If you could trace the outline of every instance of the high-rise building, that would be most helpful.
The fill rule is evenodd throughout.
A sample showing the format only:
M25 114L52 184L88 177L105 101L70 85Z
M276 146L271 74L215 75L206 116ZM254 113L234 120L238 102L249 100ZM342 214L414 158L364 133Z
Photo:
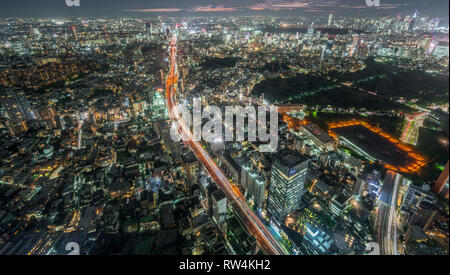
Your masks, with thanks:
M76 41L78 41L78 36L76 31L76 27L72 25L71 28L72 29L75 40Z
M369 196L374 200L376 200L380 194L381 188L381 172L375 170L369 175L368 175L366 179Z
M417 209L422 202L426 202L432 204L435 202L435 195L428 190L430 189L429 185L425 184L419 186L410 181L407 184L407 189L403 198L401 206L401 210L404 212L412 212Z
M435 184L433 188L436 193L445 197L445 198L449 198L449 163L448 161L445 167Z
M363 177L359 176L356 178L356 182L354 186L353 191L356 195L362 195L366 187L367 182L366 181Z
M264 202L265 186L265 179L263 175L255 168L253 167L250 171L246 171L247 175L248 184L247 187L247 195L254 203L256 207L261 208Z
M425 201L423 201L415 210L407 222L411 225L421 226L422 230L427 231L430 227L432 224L434 219L438 213L438 208L433 204L431 204Z
M149 97L150 95L150 103L151 107L150 108L152 115L152 121L156 121L167 120L169 119L168 111L166 107L165 97L162 89L157 89L156 91L150 92Z
M333 51L334 40L331 36L328 40L328 41L325 46L322 53L322 59L324 59L326 57L331 55Z
M350 202L352 198L352 196L347 196L343 194L339 195L334 195L330 203L330 211L333 215L338 216L339 216L343 213L344 209L346 209Z
M197 172L199 167L198 160L197 160L192 152L187 153L189 154L182 155L181 159L184 171L185 171L186 175L188 180L192 182L193 181L197 178Z
M334 14L332 13L330 13L328 19L328 28L333 28L334 24Z
M152 24L150 22L146 22L145 24L146 34L147 36L151 36L152 34Z
M257 169L257 168L248 157L244 157L240 156L236 161L240 168L240 181L239 183L248 201L252 202L257 208L262 208L265 200L266 182L266 178L261 171Z
M212 205L212 213L214 218L218 224L222 223L224 222L226 218L227 208L227 200L225 195L223 191L219 189L219 190L213 192L211 197Z
M416 23L418 18L418 15L417 10L414 15L412 17L409 23L408 27L408 31L411 32L414 30L414 27Z
M284 216L298 208L304 191L304 187L309 164L309 160L298 153L298 152L287 149L275 154L271 172L271 181L269 187L267 210L268 215L277 223L281 223Z
M240 163L235 159L227 152L224 153L226 154L221 155L219 159L220 159L221 166L224 171L229 175L233 182L237 184L241 184L241 168L242 170Z

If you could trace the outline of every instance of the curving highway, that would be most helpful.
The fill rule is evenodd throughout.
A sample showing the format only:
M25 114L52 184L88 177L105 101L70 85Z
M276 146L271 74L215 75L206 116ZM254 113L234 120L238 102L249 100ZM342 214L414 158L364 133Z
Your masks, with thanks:
M269 231L260 219L248 206L245 200L239 190L231 185L228 179L223 172L213 160L199 142L193 140L191 131L186 125L184 120L180 116L174 96L176 92L176 84L178 80L178 73L176 59L176 38L174 37L170 43L170 56L171 60L170 71L166 81L166 100L170 118L179 131L185 144L190 147L196 156L202 163L212 178L226 195L228 200L234 204L234 209L236 213L247 228L256 238L259 245L266 254L281 255L286 254L284 249Z
M382 255L397 255L397 235L396 212L396 205L398 197L398 193L401 176L393 171L389 170L388 169L378 202L376 213L377 217L375 221L375 225L378 241Z

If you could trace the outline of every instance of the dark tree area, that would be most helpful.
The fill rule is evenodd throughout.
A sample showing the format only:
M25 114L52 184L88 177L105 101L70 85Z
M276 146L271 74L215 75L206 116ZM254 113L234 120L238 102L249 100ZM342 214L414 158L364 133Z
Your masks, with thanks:
M369 58L365 61L366 67L361 71L341 73L334 70L325 75L297 74L291 77L285 78L280 77L267 79L257 84L251 92L258 97L262 94L272 102L295 103L305 104L323 107L330 105L337 108L348 108L365 109L373 111L390 111L407 112L412 110L407 106L396 102L397 99L417 99L419 104L424 106L432 102L448 102L448 76L435 76L419 70L413 71L406 71L390 63L378 63L373 58ZM268 64L263 69L276 71L283 69L285 64ZM351 88L338 83L349 82L353 84Z
M302 99L296 100L292 103L297 103L306 104L312 106L317 105L323 107L330 106L335 109L341 108L348 109L348 108L363 109L374 111L387 112L394 111L407 112L412 110L408 107L380 96L375 96L367 93L363 93L353 88L345 87L338 88L329 90L303 97Z
M237 64L236 63L241 59L237 57L227 57L223 58L213 57L209 57L204 59L204 61L199 65L207 69L216 69L229 67L233 67Z
M448 76L434 76L421 71L411 71L407 72L401 72L397 74L390 75L381 81L376 79L366 82L360 82L357 86L367 90L375 91L383 96L392 97L402 97L406 99L418 99L418 104L426 106L432 103L444 103L448 102L448 96L449 88L448 84L449 80Z
M289 68L286 64L275 61L271 62L269 62L265 64L261 71L263 72L265 71L274 72L278 72L288 70Z
M284 78L280 77L267 79L257 84L253 89L252 93L258 96L264 93L265 97L272 101L283 100L299 93L316 89L327 86L332 85L333 83L321 76L302 74L297 74L293 77L289 78Z

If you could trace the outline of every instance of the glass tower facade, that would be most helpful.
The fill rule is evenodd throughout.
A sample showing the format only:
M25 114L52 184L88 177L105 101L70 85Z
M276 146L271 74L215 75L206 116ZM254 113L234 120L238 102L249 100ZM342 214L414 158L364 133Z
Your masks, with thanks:
M304 187L308 168L309 160L298 153L297 151L285 150L275 155L271 175L271 181L269 186L269 190L267 206L267 211L272 220L278 223L281 223L284 216L295 210L299 205L302 196L304 192Z

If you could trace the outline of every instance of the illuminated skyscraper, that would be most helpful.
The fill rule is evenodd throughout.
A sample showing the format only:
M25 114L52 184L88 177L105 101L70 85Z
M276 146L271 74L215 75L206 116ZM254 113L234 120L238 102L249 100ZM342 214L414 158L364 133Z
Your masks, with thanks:
M334 14L332 13L329 14L328 23L328 28L333 28L334 24Z
M75 41L78 41L78 38L75 26L72 25L71 27L74 35Z
M334 40L333 36L332 38L331 36L326 44L326 45L323 50L322 55L322 59L326 57L331 55L333 50Z
M412 17L409 23L408 27L408 31L411 32L414 30L414 27L418 19L418 15L417 10L414 15Z
M404 212L408 212L413 213L419 206L423 201L430 204L434 204L436 199L436 195L430 192L430 186L426 184L418 185L409 180L402 182L402 184L406 185L406 191L403 197L403 200L401 206L401 210Z
M268 196L267 209L268 214L276 223L281 223L284 216L293 211L298 207L304 192L304 187L308 168L309 160L304 157L295 151L287 150L283 150L274 156L274 161L272 166L271 179Z
M189 181L195 181L197 177L197 173L199 166L198 160L195 157L192 152L187 153L189 154L182 155L181 159L184 170Z
M223 223L225 220L227 212L227 200L225 195L223 191L219 189L218 191L213 192L211 197L212 203L212 212L213 216L217 223Z
M157 89L156 91L150 92L150 99L152 118L153 121L168 120L169 118L168 113L168 109L166 108L166 104L164 95L162 89Z
M240 166L241 173L240 182L241 187L244 189L246 197L248 200L252 201L257 208L262 208L264 202L266 187L265 182L265 178L252 164L249 159L243 158L238 158L237 162Z
M147 36L151 36L152 32L152 26L150 22L146 22L145 25L146 30L146 34Z
M369 196L374 200L376 200L380 194L381 188L381 173L378 171L374 170L371 174L367 176L366 181L367 183Z

